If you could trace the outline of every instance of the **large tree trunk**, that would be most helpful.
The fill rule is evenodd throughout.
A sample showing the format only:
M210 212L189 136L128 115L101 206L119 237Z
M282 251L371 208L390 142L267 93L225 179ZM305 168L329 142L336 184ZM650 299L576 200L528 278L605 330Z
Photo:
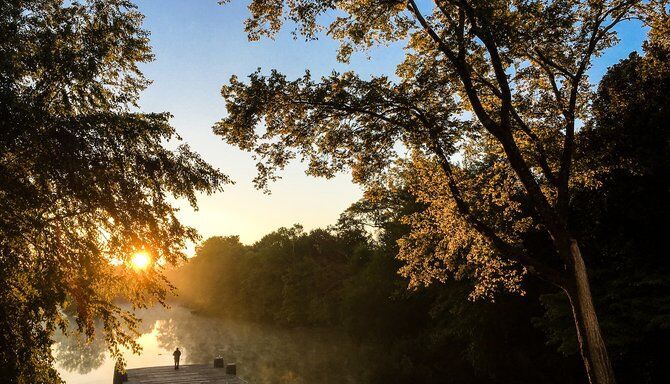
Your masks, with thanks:
M615 376L608 355L605 343L603 339L593 303L587 272L578 244L575 240L571 240L570 248L571 272L571 284L565 289L573 311L580 351L583 359L587 375L591 384L615 384Z

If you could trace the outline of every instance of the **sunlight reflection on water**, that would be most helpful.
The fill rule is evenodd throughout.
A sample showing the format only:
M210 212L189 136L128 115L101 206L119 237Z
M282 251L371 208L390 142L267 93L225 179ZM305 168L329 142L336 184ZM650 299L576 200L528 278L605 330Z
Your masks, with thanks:
M182 350L182 364L211 363L215 356L220 355L228 362L237 362L239 375L254 384L273 383L357 383L354 369L350 366L356 359L355 348L340 333L324 330L282 329L195 315L188 310L180 307L174 307L169 310L158 308L139 312L138 316L144 320L140 330L142 334L138 341L143 349L140 356L124 351L128 368L168 365L172 365L172 352L176 346ZM54 350L57 360L57 369L67 384L111 384L114 364L105 351L103 341L97 339L91 344L83 347L73 339L60 336Z
M109 358L109 353L104 350L104 345L100 344L83 350L77 344L72 347L80 349L81 356L71 356L75 351L63 353L59 345L56 346L57 368L62 378L69 384L111 384L113 375L114 361ZM160 325L165 320L155 320L149 332L143 333L137 340L142 347L142 353L138 355L132 354L129 350L123 349L128 368L168 365L172 364L172 352L159 344L158 337ZM86 355L88 354L99 355L97 359Z

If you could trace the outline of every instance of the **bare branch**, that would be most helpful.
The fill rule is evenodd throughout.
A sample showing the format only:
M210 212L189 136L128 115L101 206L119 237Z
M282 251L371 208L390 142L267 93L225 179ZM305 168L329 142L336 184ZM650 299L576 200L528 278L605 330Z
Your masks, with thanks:
M579 86L585 72L599 42L606 36L609 31L621 21L628 12L627 7L633 6L638 0L624 1L618 5L609 9L601 15L596 16L591 36L587 47L583 55L576 74L572 79L570 96L567 110L564 114L566 121L566 130L564 138L563 149L561 157L558 178L558 191L557 204L559 209L559 213L565 217L568 212L569 198L569 181L571 170L572 158L574 150L574 135L577 101ZM620 10L618 15L614 17L611 23L601 29L602 23L611 15Z

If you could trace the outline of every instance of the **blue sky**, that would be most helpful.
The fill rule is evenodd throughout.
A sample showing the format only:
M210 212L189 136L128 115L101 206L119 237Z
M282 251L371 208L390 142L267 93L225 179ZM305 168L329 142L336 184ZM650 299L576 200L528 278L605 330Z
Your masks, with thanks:
M401 44L378 48L367 54L355 55L347 65L335 61L337 43L327 38L309 42L293 39L287 29L274 40L264 39L258 42L249 42L244 31L244 20L248 16L247 1L235 1L222 6L215 0L141 0L136 2L145 17L145 28L151 32L151 42L157 60L142 67L145 75L154 82L143 94L140 103L144 111L169 111L174 115L173 124L182 138L206 160L233 178L237 183L227 187L225 192L199 198L200 211L195 212L183 203L180 217L185 223L195 227L205 238L215 235L240 235L242 242L251 243L277 227L301 223L307 230L333 224L341 212L362 195L360 189L351 183L349 175L342 175L330 180L304 176L304 166L297 162L282 173L283 179L271 186L272 195L266 195L254 189L252 183L256 166L250 154L229 146L211 132L212 125L226 114L219 90L233 74L244 77L259 68L280 70L290 78L300 76L308 68L314 76L326 75L334 70L341 71L354 70L362 75L379 74L393 75L396 64L404 57ZM619 29L622 43L598 59L590 73L592 80L598 80L609 66L640 47L645 37L638 24L630 23Z

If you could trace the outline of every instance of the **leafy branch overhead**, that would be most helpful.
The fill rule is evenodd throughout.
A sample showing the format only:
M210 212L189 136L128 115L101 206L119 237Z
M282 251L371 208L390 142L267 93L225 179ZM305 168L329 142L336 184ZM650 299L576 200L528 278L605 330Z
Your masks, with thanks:
M251 75L249 85L233 77L229 85L223 87L222 93L227 100L228 117L216 124L214 131L225 136L228 141L257 154L263 160L260 166L263 171L256 180L258 188L268 188L267 182L276 177L275 170L282 168L297 155L308 162L308 173L317 176L331 177L337 172L352 168L356 182L365 183L379 178L380 174L402 155L406 149L395 145L401 141L406 147L422 148L432 133L446 144L457 142L463 123L454 117L458 108L454 100L431 97L438 91L430 88L439 84L427 84L423 87L413 84L394 84L384 76L365 81L352 73L339 74L335 73L317 83L313 81L309 73L294 81L288 81L285 76L274 71L267 78L258 72ZM452 145L447 151L452 155L456 147ZM428 116L432 109L440 112ZM254 129L257 125L263 125L258 131Z
M592 58L617 41L612 28L623 20L648 15L637 2L620 1L592 3L570 2L534 2L528 3L440 1L432 9L409 2L370 1L316 2L289 2L283 7L257 0L250 5L252 15L246 26L251 38L278 33L284 19L292 20L307 37L315 37L322 28L316 21L321 14L336 9L344 14L325 27L329 35L341 41L343 50L348 51L408 38L408 54L396 70L397 80L377 76L365 81L353 73L334 73L315 82L309 73L293 82L275 71L264 77L259 70L243 83L235 77L221 91L227 102L228 115L213 128L229 142L254 153L259 157L256 185L263 189L292 158L299 157L308 163L308 174L327 177L350 167L355 181L364 184L382 178L388 169L409 150L434 158L448 180L449 193L458 203L455 209L501 253L526 257L492 225L468 213L479 202L469 200L453 169L480 161L480 153L471 149L488 140L485 150L496 151L501 148L500 158L507 157L512 171L506 175L516 180L515 188L524 188L533 205L520 205L523 217L532 217L555 232L564 227L577 122L588 119L590 88L586 74ZM555 283L561 283L556 271L526 259L529 268L542 268Z

